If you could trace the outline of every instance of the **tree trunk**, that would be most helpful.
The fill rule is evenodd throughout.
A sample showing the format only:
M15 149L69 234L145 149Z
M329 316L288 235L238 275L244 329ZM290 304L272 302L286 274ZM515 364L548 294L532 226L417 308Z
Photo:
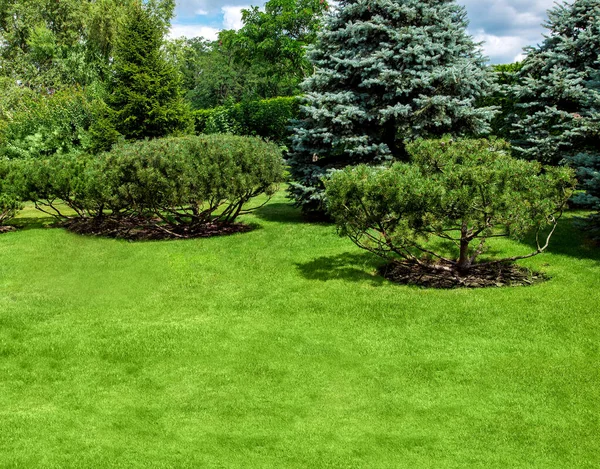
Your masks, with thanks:
M402 140L397 139L397 132L395 120L391 120L385 125L382 136L382 142L387 145L394 160L395 161L406 162L410 159L404 143Z
M468 224L465 222L463 222L461 230L460 249L460 253L457 267L459 272L463 273L469 270L471 266L471 262L469 254L469 248L470 240L468 236Z

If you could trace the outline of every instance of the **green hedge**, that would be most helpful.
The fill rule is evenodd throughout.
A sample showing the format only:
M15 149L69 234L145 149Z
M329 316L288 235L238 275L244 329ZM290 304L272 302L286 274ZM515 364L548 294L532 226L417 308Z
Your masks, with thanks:
M265 100L244 102L233 105L204 110L198 110L194 112L196 133L200 134L225 133L259 137L273 141L279 144L285 144L290 134L289 128L290 121L298 117L300 102L299 97L279 97Z

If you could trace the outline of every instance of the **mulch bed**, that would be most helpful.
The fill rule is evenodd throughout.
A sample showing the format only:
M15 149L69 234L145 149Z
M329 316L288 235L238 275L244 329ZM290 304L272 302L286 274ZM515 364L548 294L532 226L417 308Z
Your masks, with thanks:
M379 273L387 279L396 283L407 285L415 285L430 288L446 289L459 288L475 288L521 286L529 286L549 279L543 274L534 272L514 264L499 264L481 267L475 266L470 269L468 274L460 275L454 272L435 270L415 264L401 263L392 263L380 268Z
M2 225L4 226L0 226L0 234L15 231L16 229L16 228L12 226L6 226Z
M143 219L128 218L124 219L117 219L105 218L101 220L96 219L76 218L61 224L70 231L82 235L107 237L138 241L148 241L202 238L227 235L253 230L251 226L239 223L232 224L216 223L210 223L199 225L186 225L166 226Z

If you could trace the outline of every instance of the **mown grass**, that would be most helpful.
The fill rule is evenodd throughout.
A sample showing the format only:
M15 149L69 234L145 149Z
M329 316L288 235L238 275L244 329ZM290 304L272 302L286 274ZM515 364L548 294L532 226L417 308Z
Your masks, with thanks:
M0 236L0 467L82 467L489 468L595 468L600 466L600 249L588 246L568 221L561 226L550 253L523 263L548 274L552 280L532 287L439 291L394 285L373 274L380 261L337 236L332 225L305 223L280 195L248 221L259 225L253 232L227 237L181 241L139 243L77 236L60 229L43 227L48 221L28 209L19 220L24 229ZM527 251L529 246L507 241L496 245L497 250Z

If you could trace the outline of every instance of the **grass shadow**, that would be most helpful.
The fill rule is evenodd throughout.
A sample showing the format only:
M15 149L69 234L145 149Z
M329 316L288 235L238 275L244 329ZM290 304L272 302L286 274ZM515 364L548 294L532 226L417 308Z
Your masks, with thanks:
M309 223L313 224L318 223L330 224L331 222L327 217L319 217L317 218L308 216L302 213L300 209L295 207L292 203L287 203L278 202L274 203L270 203L260 208L253 212L253 215L262 220L271 222L291 224L290 223L302 224Z
M295 265L305 279L325 282L331 280L336 280L340 279L355 282L363 282L367 281L374 285L380 285L387 281L377 273L377 269L385 262L369 253L344 253L332 256L325 256L314 259L309 262Z
M55 218L48 216L43 215L38 217L19 217L15 218L6 224L14 227L18 230L25 230L40 229L55 228L60 227L58 222Z
M589 259L600 262L600 247L586 236L586 233L577 225L581 222L579 214L575 213L561 219L559 223L546 252L554 254L567 256L582 260ZM535 240L535 234L531 233L522 241L534 250L537 248ZM545 242L545 238L542 236L539 238ZM581 218L585 215L582 213Z

